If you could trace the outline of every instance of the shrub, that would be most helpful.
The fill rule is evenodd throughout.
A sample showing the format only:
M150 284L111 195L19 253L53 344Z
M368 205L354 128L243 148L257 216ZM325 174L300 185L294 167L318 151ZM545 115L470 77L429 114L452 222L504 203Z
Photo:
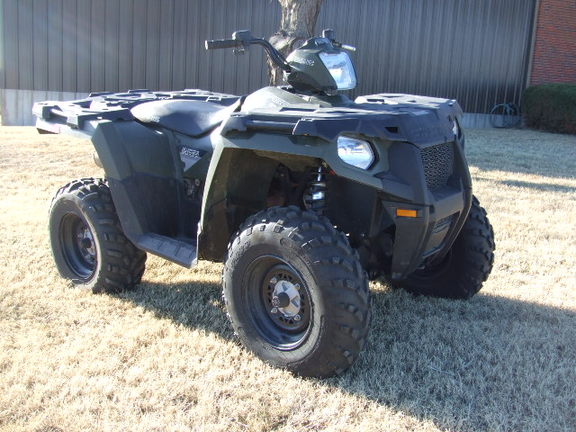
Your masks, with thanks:
M525 91L523 97L523 114L528 127L554 132L576 134L576 84L546 84L529 87Z

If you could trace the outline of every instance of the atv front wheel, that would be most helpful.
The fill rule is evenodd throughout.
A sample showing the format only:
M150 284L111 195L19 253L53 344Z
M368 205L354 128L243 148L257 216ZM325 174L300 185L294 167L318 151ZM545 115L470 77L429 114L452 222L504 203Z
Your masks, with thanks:
M485 210L481 207L477 198L473 197L472 206L467 219L452 248L441 262L431 267L420 269L411 274L406 279L393 283L415 294L437 297L457 299L467 299L472 297L481 289L483 282L487 280L493 265L495 244L493 230Z
M73 181L59 190L51 204L49 226L52 250L56 265L61 275L80 287L91 290L95 293L102 292L117 292L131 288L140 281L145 267L146 253L136 248L123 234L108 187L103 180L90 178Z
M340 373L347 369L357 357L365 342L370 318L368 285L366 276L357 256L344 235L335 230L328 220L308 211L303 211L296 207L280 208L276 206L248 218L230 244L223 274L223 293L230 318L235 331L245 346L265 361L303 376L325 377Z

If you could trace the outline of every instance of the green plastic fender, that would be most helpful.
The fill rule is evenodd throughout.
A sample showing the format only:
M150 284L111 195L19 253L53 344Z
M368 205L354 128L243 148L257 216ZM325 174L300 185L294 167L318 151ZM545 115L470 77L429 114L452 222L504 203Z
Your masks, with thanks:
M336 143L311 137L261 132L234 132L222 137L218 128L211 136L214 148L206 180L199 234L198 250L200 258L216 261L222 261L230 238L248 216L266 207L266 200L271 181L278 165L282 163L292 169L304 168L317 165L323 161L338 175L375 188L382 188L382 181L372 175L388 168L385 156L380 155L371 170L362 170L346 164L338 157Z

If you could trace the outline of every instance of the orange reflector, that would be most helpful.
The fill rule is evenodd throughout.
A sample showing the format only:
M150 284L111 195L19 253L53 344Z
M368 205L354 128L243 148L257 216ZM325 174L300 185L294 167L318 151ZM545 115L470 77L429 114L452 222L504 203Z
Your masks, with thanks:
M417 210L405 209L399 209L399 207L396 211L396 216L399 217L405 217L416 218L417 216Z

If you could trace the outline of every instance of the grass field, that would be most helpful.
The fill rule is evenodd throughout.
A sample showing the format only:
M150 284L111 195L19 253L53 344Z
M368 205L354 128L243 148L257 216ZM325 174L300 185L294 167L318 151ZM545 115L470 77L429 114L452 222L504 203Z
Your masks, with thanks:
M102 175L91 161L92 148L86 143L61 136L37 135L33 128L2 127L0 133L0 431L10 431L344 431L576 431L576 137L512 130L468 131L467 150L476 194L487 209L496 233L497 248L494 272L481 293L468 302L413 297L380 284L373 284L374 316L369 341L357 364L342 377L322 381L297 378L284 371L270 368L248 353L235 341L220 300L220 265L204 262L190 271L151 256L142 284L133 292L117 296L95 295L75 289L57 275L50 253L47 232L47 213L50 199L60 186L77 177Z

